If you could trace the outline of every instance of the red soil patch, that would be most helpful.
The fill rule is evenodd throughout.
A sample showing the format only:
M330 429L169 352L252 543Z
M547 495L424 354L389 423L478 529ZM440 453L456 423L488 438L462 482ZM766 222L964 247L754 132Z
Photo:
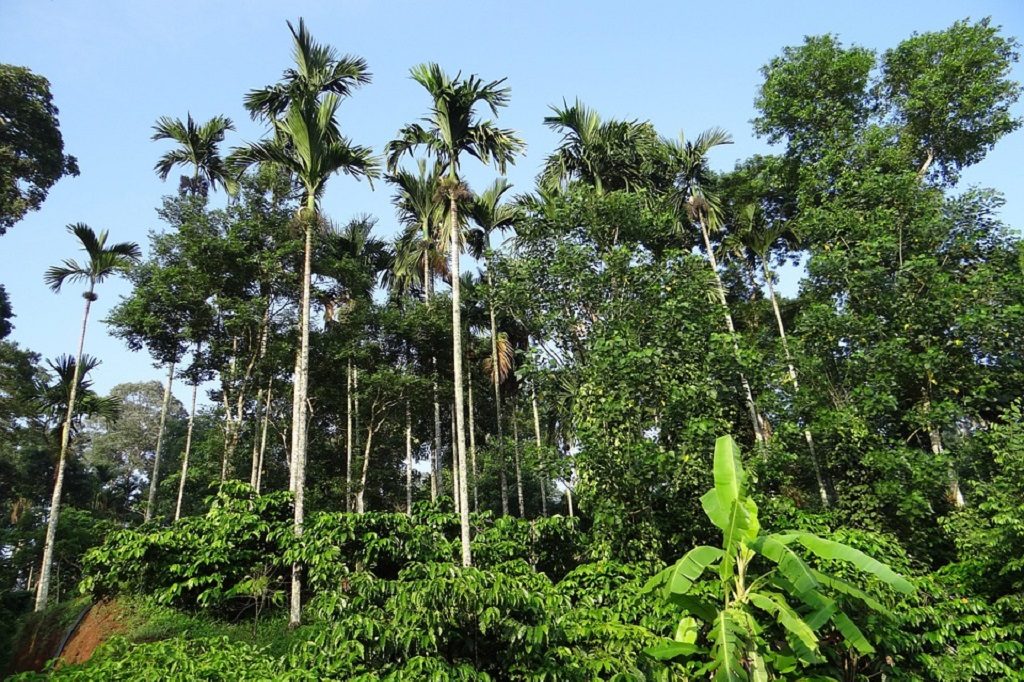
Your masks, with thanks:
M71 664L85 662L91 657L97 646L115 634L124 631L125 627L120 621L122 613L115 602L105 601L92 606L86 615L67 642L61 656L61 664Z

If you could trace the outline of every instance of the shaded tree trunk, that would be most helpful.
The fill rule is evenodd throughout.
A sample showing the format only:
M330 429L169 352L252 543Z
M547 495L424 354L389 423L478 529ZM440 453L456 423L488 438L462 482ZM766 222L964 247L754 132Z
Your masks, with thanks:
M347 512L351 511L352 505L352 494L351 490L352 482L353 425L353 371L351 358L347 362L346 391L347 426L346 435L346 468L345 491L345 508Z
M500 378L498 362L496 317L493 300L489 300L488 305L491 336L491 361L498 446L497 450L501 495L502 516L509 515L509 494L504 454L504 448ZM493 275L492 270L490 266L487 273L488 285L493 295ZM488 247L490 250L490 237L488 233Z
M518 422L518 410L516 405L513 405L512 412L513 435L514 455L514 466L519 514L521 518L525 518L525 511L524 492L521 465L521 455Z
M406 452L406 513L411 516L412 512L412 471L413 467L412 444L412 430L411 411L409 401L405 401L405 430Z
M478 484L478 473L476 451L475 430L474 407L472 375L472 364L467 362L467 382L468 404L469 437L470 459L470 465L472 476L473 511L479 511Z

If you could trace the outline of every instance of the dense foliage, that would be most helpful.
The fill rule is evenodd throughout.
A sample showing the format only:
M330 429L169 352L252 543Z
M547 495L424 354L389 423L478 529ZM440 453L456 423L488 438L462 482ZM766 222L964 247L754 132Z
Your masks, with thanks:
M248 93L244 105L268 137L221 154L232 120L158 119L154 139L169 145L155 168L164 180L180 165L187 174L157 210L166 228L151 235L147 258L82 224L70 226L89 258L50 268L47 282L87 284L78 356L46 360L8 340L0 341L0 576L5 586L0 641L12 638L16 614L79 594L136 608L136 624L102 646L90 662L49 671L67 679L460 679L527 680L1014 679L1024 667L1024 406L1024 240L999 218L1004 198L990 189L959 186L960 174L1022 125L1015 113L1022 86L1008 77L1020 46L987 19L913 36L882 53L829 36L810 36L765 64L753 126L775 149L716 173L709 159L732 138L720 128L668 138L647 121L604 118L578 101L555 107L544 123L561 136L532 188L469 187L460 168L471 157L504 169L522 151L522 140L490 118L512 102L507 84L424 64L411 71L428 96L426 118L402 127L380 157L341 134L339 103L370 80L367 63L314 40L304 22L290 26L297 60L280 82ZM99 361L82 352L96 283L123 273L133 286L105 321L111 333L164 368L167 383L125 383L97 396L89 377ZM386 165L400 233L384 241L373 215L334 220L319 203L334 173L376 179ZM51 168L28 204L0 214L0 232L75 164L63 154L45 81L23 69L0 67L0 79L22 79L3 96L36 116ZM13 311L0 287L0 339L10 332ZM462 271L463 249L484 267L479 275ZM191 390L188 405L170 398L178 380Z

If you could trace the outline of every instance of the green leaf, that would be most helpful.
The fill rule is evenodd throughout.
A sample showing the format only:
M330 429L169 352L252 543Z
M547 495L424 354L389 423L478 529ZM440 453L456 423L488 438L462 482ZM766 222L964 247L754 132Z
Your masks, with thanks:
M752 592L747 596L751 603L762 610L776 617L777 621L790 633L799 639L804 646L813 651L817 650L818 640L810 626L791 608L782 595L769 592L760 593Z
M713 680L725 682L744 682L749 678L742 664L743 654L743 641L739 627L732 619L730 610L720 612L709 635L709 639L714 642L712 667L715 673Z
M777 565L782 573L792 585L796 593L803 592L817 588L818 584L814 573L799 556L775 535L769 535L759 538L749 544L751 548Z
M644 653L658 660L665 661L672 660L677 658L690 656L703 650L693 644L666 640L660 644L644 649Z
M709 546L699 546L691 550L672 566L656 574L643 588L643 592L649 592L660 588L671 594L686 594L694 583L707 568L712 563L722 558L723 554L722 550Z
M885 612L886 608L882 604L867 593L859 588L847 582L831 576L826 575L812 569L813 576L823 585L836 591L858 599L871 609L880 612Z
M823 559L844 561L853 565L860 570L873 576L889 585L900 593L909 594L915 592L915 587L901 575L892 570L889 566L870 557L858 550L841 543L819 537L813 534L804 532L786 534L793 537L811 552Z
M832 617L832 621L843 636L846 643L865 655L873 653L875 650L857 626L846 615L841 612L836 612Z
M694 618L687 616L683 616L677 625L673 639L677 642L685 644L695 644L699 632L698 623Z

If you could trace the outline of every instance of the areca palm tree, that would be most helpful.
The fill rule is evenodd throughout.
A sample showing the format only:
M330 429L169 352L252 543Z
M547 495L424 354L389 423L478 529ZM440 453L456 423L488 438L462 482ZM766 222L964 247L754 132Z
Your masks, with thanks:
M305 242L299 327L300 341L295 364L296 374L293 384L292 488L295 498L295 535L301 535L304 512L305 461L307 437L306 431L312 250L314 235L319 222L319 201L331 176L340 172L359 178L371 179L378 175L378 166L369 148L354 144L340 133L336 117L342 98L371 78L362 59L339 55L332 47L315 42L300 19L298 30L289 23L293 38L296 67L286 70L281 83L248 93L245 104L255 118L270 119L274 133L273 138L235 149L230 161L241 170L252 164L269 164L285 170L295 177L303 189L304 199L297 217L302 226ZM299 625L301 618L301 566L294 564L290 608L290 624Z
M429 63L412 68L411 77L426 89L432 100L430 112L420 123L412 123L401 128L397 139L387 145L388 169L394 170L402 156L421 148L434 157L446 176L441 188L448 198L450 239L450 267L452 290L453 355L457 444L461 472L466 472L466 450L465 409L463 396L462 337L459 266L461 236L458 203L467 190L460 176L461 157L466 153L486 164L493 162L501 173L526 146L512 131L498 128L492 121L480 119L474 111L479 103L489 107L494 116L508 103L509 89L503 86L504 78L486 83L474 75L463 79L460 74L450 78L437 64ZM466 476L462 475L459 482L461 540L463 566L471 565L468 492Z
M226 190L233 190L234 183L219 152L219 144L223 142L227 131L235 129L231 119L223 116L215 116L201 125L197 123L189 113L185 121L165 116L160 118L154 126L153 140L170 140L177 143L178 147L164 154L154 168L161 180L166 180L174 166L193 166L193 173L190 180L183 176L182 187L188 186L193 196L204 195L207 187L215 188L220 185Z
M111 276L124 271L140 259L142 251L135 242L123 242L107 246L108 233L102 230L98 235L89 227L82 223L68 225L68 231L75 236L86 253L88 259L80 263L73 259L65 259L61 265L50 267L45 274L45 282L55 292L59 292L65 282L86 282L87 288L83 295L85 302L80 336L67 401L67 409L60 441L60 452L53 491L35 604L35 611L42 611L47 604L53 554L68 450L75 411L75 404L83 362L83 348L91 304L97 299L96 286Z
M553 114L544 118L544 124L554 131L562 134L560 145L547 159L540 175L538 186L549 189L560 187L572 181L579 181L592 186L599 192L622 190L633 190L650 185L653 178L660 175L658 166L664 166L663 148L655 130L649 122L634 120L603 120L597 112L577 100L571 106L564 102L561 107L551 107Z
M513 187L505 178L499 178L475 198L471 211L471 217L477 228L472 234L470 242L474 257L479 258L492 251L491 236L496 230L504 231L513 227L522 214L519 205L501 202L502 197ZM488 310L490 326L491 350L491 376L494 394L498 443L503 441L502 409L498 354L498 336L493 295L494 289L493 262L488 262L487 273L487 284L491 294L488 299ZM502 497L502 513L508 515L508 486L504 460L502 456L499 460L499 471Z
M713 128L700 133L693 141L681 136L679 140L670 140L665 143L676 171L676 183L674 194L678 218L698 228L714 278L715 289L727 329L733 339L734 350L738 357L739 347L736 338L734 322L727 302L725 288L718 269L718 264L711 241L711 234L720 228L722 214L721 201L712 188L712 176L707 160L707 155L712 148L732 143L731 135L719 128ZM740 379L756 442L760 444L766 443L768 438L764 422L756 407L750 385L745 373L740 371Z

